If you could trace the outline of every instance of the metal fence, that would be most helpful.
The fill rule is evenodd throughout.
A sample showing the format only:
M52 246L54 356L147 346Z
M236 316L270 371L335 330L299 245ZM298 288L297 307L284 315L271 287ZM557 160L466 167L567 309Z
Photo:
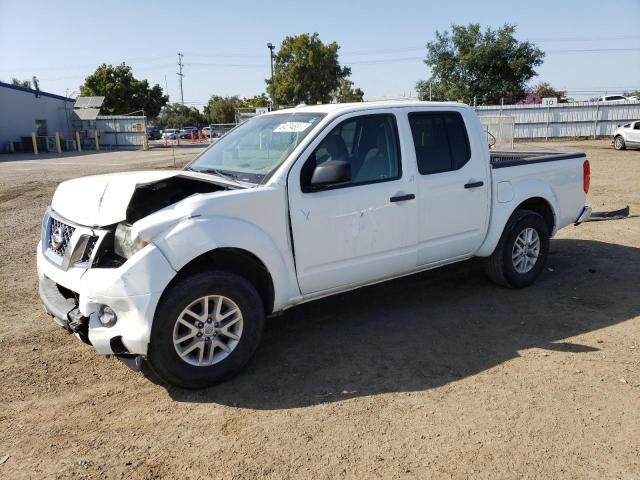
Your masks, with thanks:
M99 132L100 144L106 146L118 147L143 146L146 138L146 116L98 116L96 120L96 128Z
M537 105L479 106L475 108L480 117L498 117L503 116L514 117L514 139L564 138L573 137L600 137L611 136L613 132L619 125L640 119L640 101L615 103L611 102L578 102L545 106Z
M509 116L489 116L485 115L480 117L486 137L487 143L495 148L505 150L503 149L513 150L514 132L515 129L514 118Z

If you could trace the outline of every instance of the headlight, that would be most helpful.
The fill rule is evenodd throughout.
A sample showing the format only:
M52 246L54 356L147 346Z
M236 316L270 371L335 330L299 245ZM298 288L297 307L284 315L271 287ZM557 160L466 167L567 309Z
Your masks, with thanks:
M119 223L116 228L114 243L114 252L118 255L127 259L134 255L138 251L149 243L137 237L133 239L131 233L132 226L127 223Z

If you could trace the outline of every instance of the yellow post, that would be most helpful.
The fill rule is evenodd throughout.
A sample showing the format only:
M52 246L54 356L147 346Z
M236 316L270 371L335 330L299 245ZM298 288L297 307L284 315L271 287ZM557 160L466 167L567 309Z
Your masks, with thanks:
M32 132L32 141L34 154L38 155L38 150L37 145L36 136L35 132Z
M96 130L94 131L96 147L96 151L99 151L99 142L98 131Z
M77 130L76 132L76 139L77 151L80 152L82 151L80 140L80 134Z
M61 149L61 145L59 132L56 132L55 135L55 140L57 152L59 154L61 154L62 150Z

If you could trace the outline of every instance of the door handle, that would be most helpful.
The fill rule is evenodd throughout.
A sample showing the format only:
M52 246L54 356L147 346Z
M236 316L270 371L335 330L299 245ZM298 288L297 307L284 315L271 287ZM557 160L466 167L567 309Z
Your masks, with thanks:
M466 183L464 186L465 189L475 188L480 187L484 185L484 182L482 181L478 181L474 182Z
M390 202L401 202L415 199L415 195L413 194L404 194L406 195L401 195L395 196L390 198Z

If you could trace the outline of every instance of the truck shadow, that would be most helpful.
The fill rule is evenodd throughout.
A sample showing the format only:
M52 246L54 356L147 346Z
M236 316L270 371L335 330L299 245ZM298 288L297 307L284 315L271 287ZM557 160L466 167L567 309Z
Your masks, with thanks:
M567 338L622 322L640 314L638 283L640 276L640 249L595 241L562 239L552 241L547 269L536 284L524 290L511 290L494 286L483 275L481 262L473 260L302 305L268 322L262 344L251 363L241 374L221 385L200 392L169 388L170 395L179 402L211 402L253 409L272 409L295 408L383 393L420 391L444 385L486 370L518 356L520 350L535 348L585 355L598 350L597 346L581 345Z

